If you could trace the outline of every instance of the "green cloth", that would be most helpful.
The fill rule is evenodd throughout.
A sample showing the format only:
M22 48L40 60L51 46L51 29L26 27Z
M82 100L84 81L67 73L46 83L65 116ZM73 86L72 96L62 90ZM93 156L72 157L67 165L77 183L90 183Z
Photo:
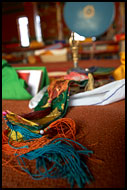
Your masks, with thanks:
M17 67L15 68L8 64L6 60L2 60L2 99L6 99L21 100L27 100L32 98L32 95L26 90L27 86L25 80L19 78L17 73L16 70L22 70L20 69L28 70L26 69L32 70L39 69L43 70L43 76L41 84L41 88L49 84L49 80L47 72L45 67Z
M69 92L69 88L72 83L72 82L76 84L81 86L81 85L85 87L88 82L88 78L87 80L81 81L75 81L71 80L68 84L68 88L59 95L59 96L52 100L51 105L51 111L55 110L57 108L60 114L60 115L55 117L55 118L48 122L39 126L39 129L43 129L49 125L53 122L56 121L56 120L64 117L67 111L68 107L69 99L70 95ZM45 107L46 103L48 102L49 96L48 92L47 90L44 94L44 95L38 104L34 109L34 111L37 111L44 110L48 107Z
M103 75L101 76L105 75L104 76L112 74L112 72L116 69L112 67L105 67L107 68L103 67L97 67L96 71L94 73L93 71L93 76L96 76Z
M32 96L28 93L26 89L27 85L25 81L23 79L19 79L18 75L16 71L13 67L8 64L6 60L2 60L2 99L13 99L20 100L24 99L24 100L32 98Z

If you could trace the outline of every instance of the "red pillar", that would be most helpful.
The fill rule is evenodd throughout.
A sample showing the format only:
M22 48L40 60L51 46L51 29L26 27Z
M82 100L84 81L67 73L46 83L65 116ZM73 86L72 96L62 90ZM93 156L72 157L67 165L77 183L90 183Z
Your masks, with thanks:
M25 14L28 18L29 22L29 27L30 41L33 40L37 39L36 38L35 27L35 18L37 14L37 7L36 2L24 2L24 8Z

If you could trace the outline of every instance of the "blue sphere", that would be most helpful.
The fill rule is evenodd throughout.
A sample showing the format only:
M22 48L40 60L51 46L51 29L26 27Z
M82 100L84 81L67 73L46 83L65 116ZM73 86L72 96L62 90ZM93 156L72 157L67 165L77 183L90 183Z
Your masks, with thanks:
M88 37L92 37L94 36L96 37L102 35L109 27L112 23L114 19L115 11L115 7L113 2L66 2L64 8L64 18L65 22L70 30L73 32L75 32L82 36Z

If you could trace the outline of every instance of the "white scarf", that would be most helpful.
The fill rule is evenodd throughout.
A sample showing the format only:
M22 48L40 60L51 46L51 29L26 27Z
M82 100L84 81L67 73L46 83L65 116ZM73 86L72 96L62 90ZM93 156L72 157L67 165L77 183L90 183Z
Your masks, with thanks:
M112 82L107 84L89 91L78 93L71 96L70 95L69 106L77 106L94 105L105 105L110 104L114 102L121 101L119 100L125 99L125 79L123 79L121 80L114 81ZM46 86L30 100L29 104L29 108L32 109L36 107L42 98L44 94L48 87L49 86Z

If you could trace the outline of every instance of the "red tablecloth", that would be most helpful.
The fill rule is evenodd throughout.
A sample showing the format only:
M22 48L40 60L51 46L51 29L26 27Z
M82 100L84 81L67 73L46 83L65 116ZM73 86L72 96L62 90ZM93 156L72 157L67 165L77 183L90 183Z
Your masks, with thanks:
M94 151L94 157L102 161L100 163L90 160L88 160L87 164L95 180L90 184L84 187L91 188L125 188L125 101L121 99L121 101L107 105L103 106L87 106L71 107L69 108L65 117L69 117L73 119L76 123L77 133L77 141L84 145L89 149ZM38 181L33 180L30 176L27 175L25 176L16 172L11 168L4 166L2 169L2 187L5 188L65 188L70 187L66 180L62 179L46 179ZM18 114L23 112L27 113L31 111L28 107L29 101L3 100L2 103L2 111L7 109L13 112ZM91 66L95 65L109 67L117 67L120 63L117 59L116 61L100 60L96 61L88 61L80 62L79 66L85 65L86 66ZM47 64L47 68L48 72L51 69L55 69L57 64L57 69L63 70L63 66L65 65L64 69L67 68L72 67L72 63L66 62L68 63L53 64L51 63ZM3 120L3 128L5 127L5 123ZM44 63L43 66L46 66Z
M59 71L67 71L69 69L74 67L73 62L71 61L66 61L68 62L63 62L49 63L45 63L29 64L10 64L13 66L17 66L15 67L20 66L18 67L23 66L45 66L48 72L54 71L52 72ZM93 66L106 67L115 67L115 68L119 66L120 64L120 60L116 60L108 59L107 60L103 59L97 59L99 60L92 59L94 60L81 60L78 62L78 66L82 68L85 68Z

